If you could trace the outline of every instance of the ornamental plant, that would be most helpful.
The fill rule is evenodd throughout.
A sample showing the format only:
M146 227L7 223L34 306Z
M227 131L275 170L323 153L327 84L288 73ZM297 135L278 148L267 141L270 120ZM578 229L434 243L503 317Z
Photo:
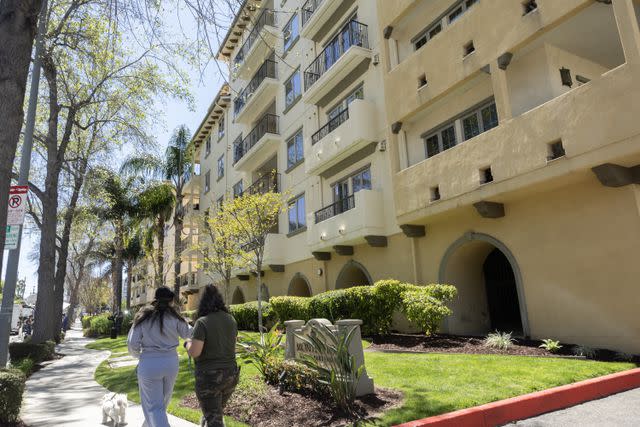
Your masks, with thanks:
M260 373L263 379L267 380L266 372L267 366L270 360L278 356L281 351L281 344L284 336L278 330L275 324L268 333L262 335L258 341L248 334L240 334L236 348L237 355L244 364L251 364L255 366Z
M563 347L558 341L550 339L542 339L543 343L539 347L544 349L552 353L556 353Z

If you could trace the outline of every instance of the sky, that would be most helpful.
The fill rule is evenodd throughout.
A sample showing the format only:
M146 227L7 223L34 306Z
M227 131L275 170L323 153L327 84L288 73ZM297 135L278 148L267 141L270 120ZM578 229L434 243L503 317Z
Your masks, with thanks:
M175 128L183 124L187 125L192 134L197 129L224 80L219 73L219 68L212 61L201 76L199 69L190 69L191 85L190 89L194 100L194 111L190 110L186 102L169 99L156 101L159 110L163 112L161 119L163 125L155 130L155 136L158 144L162 151L166 146ZM38 233L36 229L27 229L23 236L23 240L18 272L18 279L25 278L27 283L25 297L36 292L37 280L37 262L29 259L38 249ZM181 26L184 31L188 31L190 18L186 16L180 16ZM177 17L173 14L166 16L171 25L178 25ZM2 277L4 281L8 251L4 251L4 257ZM222 63L220 69L224 69Z

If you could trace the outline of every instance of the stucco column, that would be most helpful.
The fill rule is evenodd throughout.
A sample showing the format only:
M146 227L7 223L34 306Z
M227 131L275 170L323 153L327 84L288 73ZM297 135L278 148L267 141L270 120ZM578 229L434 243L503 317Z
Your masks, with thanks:
M398 144L398 158L399 170L405 170L409 165L407 146L407 139L405 131L400 131L397 136Z
M494 95L499 122L503 122L512 118L512 112L506 72L498 67L497 61L494 61L491 65L491 76Z
M388 44L388 48L387 50L389 58L389 69L393 69L395 67L399 64L398 47L397 42L394 38L390 38L387 40Z
M627 63L640 64L640 33L638 21L636 17L633 0L613 0L613 6L615 17L617 23L619 34Z

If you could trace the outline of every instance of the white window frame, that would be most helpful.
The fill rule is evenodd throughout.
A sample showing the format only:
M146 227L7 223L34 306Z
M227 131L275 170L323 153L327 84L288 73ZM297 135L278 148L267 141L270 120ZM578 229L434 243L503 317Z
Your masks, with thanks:
M283 28L284 52L287 52L295 43L299 39L300 33L300 23L298 19L298 14L294 13L292 17ZM295 29L295 32L292 30Z
M218 125L218 141L224 137L225 133L225 122L224 111L223 113L219 120Z
M211 172L210 170L205 173L205 179L204 192L205 194L209 192L211 188Z
M288 206L287 218L289 234L307 227L306 220L306 207L305 194L303 193L289 201ZM291 212L292 206L295 210L296 214L296 220L295 227L292 228L291 216ZM299 207L298 205L301 200L303 204L303 208L302 217L299 216Z
M444 30L444 26L442 20L443 19L439 19L424 30L415 37L413 38L412 42L414 50L418 50L428 43L431 40L439 34ZM418 47L417 44L420 40L424 39L424 43ZM438 27L440 27L437 33L433 34L431 33Z
M219 180L224 177L225 171L224 158L224 154L217 159L217 179Z

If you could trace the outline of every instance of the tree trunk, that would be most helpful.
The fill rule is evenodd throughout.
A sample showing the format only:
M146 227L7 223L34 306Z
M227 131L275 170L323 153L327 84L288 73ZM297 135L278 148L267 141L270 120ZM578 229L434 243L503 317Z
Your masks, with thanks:
M174 238L174 275L175 279L174 286L175 300L178 304L180 300L180 285L179 278L181 271L182 241L181 237L182 237L184 218L183 219L184 213L182 205L183 200L183 196L180 190L177 188L176 195L176 206L174 210L174 225L175 229Z
M132 283L133 265L133 260L129 259L127 261L127 282L126 303L126 309L130 311L131 305L131 287Z
M123 248L124 241L123 236L124 232L123 228L124 226L120 221L116 226L116 233L114 241L115 250L113 278L114 286L114 302L112 310L114 315L121 311L122 299L122 289L123 279L122 275L123 271L123 258L124 246Z
M157 219L157 227L156 234L158 245L156 255L156 262L157 266L156 271L156 289L160 287L164 286L164 232L165 222L161 215Z
M36 33L38 16L41 6L41 0L1 0L0 5L0 69L0 134L0 196L0 206L6 207L8 203L8 196L16 150L19 139L24 117L24 112L23 108L32 49ZM7 215L7 209L3 207L0 211L0 247L4 247ZM2 257L0 257L0 272L2 269Z
M261 343L264 344L263 316L262 309L262 288L261 267L262 263L259 258L256 264L257 270L256 272L257 276L257 291L258 313L258 325L260 336Z

